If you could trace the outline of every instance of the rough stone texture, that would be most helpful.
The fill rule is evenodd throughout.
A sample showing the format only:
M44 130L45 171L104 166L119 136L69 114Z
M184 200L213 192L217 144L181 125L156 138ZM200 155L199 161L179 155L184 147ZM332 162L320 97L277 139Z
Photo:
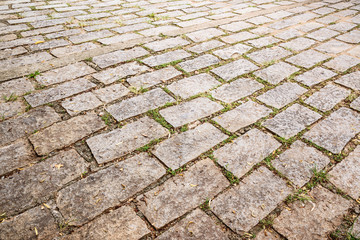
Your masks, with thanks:
M223 193L213 200L211 204L211 210L227 225L233 230L238 233L242 233L244 231L248 231L273 210L275 209L277 205L291 193L291 188L287 186L285 181L279 177L275 175L265 167L261 167L249 176L242 180L239 185Z
M102 105L101 101L93 94L93 93L90 92L82 94L69 98L63 101L61 105L65 108L68 113L72 116L76 115L83 111L90 110Z
M184 240L198 239L217 240L224 240L228 239L225 234L215 222L207 215L199 209L195 209L194 211L189 214L183 219L174 226L167 231L155 239L160 240L165 240L169 239Z
M81 44L69 46L52 49L50 49L51 54L55 55L57 57L63 57L68 55L77 53L97 48L98 46L93 43L89 42Z
M360 42L360 31L356 29L341 35L337 37L336 38L336 39L341 40L346 42L355 44Z
M235 61L219 67L212 70L211 71L223 79L227 81L228 81L236 77L241 75L258 69L258 67L249 61L244 59L240 59L240 60Z
M294 56L287 59L286 61L293 64L301 66L301 67L310 68L316 64L325 60L331 57L321 53L320 53L311 49L300 53Z
M312 86L317 84L330 78L336 76L336 73L333 72L329 70L320 67L316 67L311 70L304 73L295 77L295 80L308 86Z
M352 102L350 105L350 107L356 110L360 111L360 98L359 97L357 98L353 101Z
M226 48L220 49L213 52L215 55L225 60L232 58L236 58L241 56L243 54L251 49L252 48L243 44L237 44Z
M359 238L360 236L360 221L359 217L358 217L355 222L351 227L349 230L349 231L354 237Z
M225 45L225 44L219 41L215 40L211 40L206 42L205 42L188 48L189 51L197 53L200 53L208 51L212 49L220 47Z
M163 83L167 81L180 75L181 75L181 72L177 70L173 67L172 66L168 66L159 70L143 74L129 78L127 81L130 85L139 88L143 87L144 88L150 87L160 83Z
M163 142L156 146L153 152L159 159L169 167L173 169L177 169L183 165L199 156L201 153L205 152L228 137L219 130L210 124L209 123L205 123L197 127L196 128L175 136Z
M168 133L168 131L156 122L148 117L144 117L119 129L116 129L110 132L101 134L90 138L86 141L92 152L96 160L99 164L107 162L113 160L122 156L148 143L153 140L166 136Z
M0 211L7 214L9 216L31 207L38 203L45 201L57 191L62 188L66 184L75 179L80 177L87 167L84 160L79 156L75 150L68 150L70 151L65 151L23 170L9 178L0 180L2 188L0 188Z
M352 47L351 45L340 41L335 40L331 40L318 46L315 49L322 52L332 54L337 54L347 50Z
M84 78L69 81L61 84L53 88L51 88L37 92L31 94L24 97L27 102L32 106L35 107L48 103L62 99L90 89L95 87L96 85Z
M4 120L5 119L12 117L16 115L19 115L25 112L25 106L22 102L18 101L12 102L7 102L1 103L1 100L0 103L0 119Z
M300 95L304 94L307 90L304 88L295 83L291 83L287 82L277 87L266 92L258 97L256 98L259 100L263 102L268 105L272 106L276 108L281 108L297 99Z
M229 35L221 38L221 40L227 43L231 44L246 40L258 37L258 35L245 31Z
M220 36L224 34L224 32L218 29L214 28L209 28L207 29L201 30L194 32L186 34L186 36L190 38L192 41L197 42L201 42L210 39L214 37Z
M254 80L253 80L249 78L242 78L227 84L225 84L214 90L211 93L213 97L227 103L231 103L249 95L263 88L263 85Z
M254 102L250 100L249 102L244 103L238 107L223 114L212 119L215 121L228 131L234 132L238 130L254 123L261 118L265 117L272 112L269 108Z
M212 114L224 108L219 104L208 99L209 98L201 97L193 100L160 110L160 114L165 118L165 120L175 127L179 127L183 125L194 121L198 119L203 118Z
M324 88L320 89L320 91L316 92L311 96L307 99L304 102L322 111L328 111L332 109L335 105L346 98L351 92L352 91L343 88L336 85L331 84L327 84Z
M46 208L39 207L35 207L9 220L4 221L0 225L0 239L10 239L14 240L33 239L45 240L54 238L57 234L57 225L50 211ZM35 231L35 227L38 233L37 235Z
M157 108L168 103L174 102L174 99L162 90L158 88L153 90L152 90L135 97L127 99L115 104L109 106L106 109L117 121L121 121L128 118L138 115L147 111L153 109Z
M339 34L339 32L325 28L322 28L318 30L307 34L307 37L314 39L318 41L323 41L333 37Z
M183 69L188 72L190 72L204 68L218 63L221 61L216 57L215 56L208 54L206 54L191 60L188 60L177 65Z
M343 72L352 67L355 66L360 63L360 60L357 58L347 55L342 55L338 56L326 63L324 65L332 69L334 69L340 72Z
M161 51L167 49L176 47L180 46L184 46L190 44L189 42L185 40L180 37L175 37L177 38L171 38L163 40L153 42L145 44L144 46L154 51Z
M360 114L347 108L340 108L324 120L318 123L308 132L304 134L305 138L322 147L334 153L340 153L349 140L354 137L360 130Z
M346 193L350 195L352 198L357 199L360 197L360 188L358 184L360 176L360 169L359 165L360 157L360 148L358 145L354 151L349 154L349 156L344 159L332 169L329 173L329 178L331 182L335 184L335 185Z
M252 40L245 42L257 48L261 48L278 42L281 41L273 37L269 36L270 37L265 37L259 38Z
M267 48L248 54L248 58L249 57L254 61L260 64L265 64L274 61L276 61L282 58L289 56L292 53L280 47L274 47L272 48Z
M121 84L115 84L110 86L109 86L95 90L94 89L94 93L97 97L98 98L105 103L108 103L125 96L131 92L123 85Z
M153 226L160 228L171 221L203 203L207 199L211 199L225 188L229 183L210 159L204 159L197 163L181 174L176 175L174 178L170 179L161 185L142 195L137 198L139 210L143 213Z
M146 64L152 67L168 63L175 61L181 60L183 59L191 56L192 55L183 50L174 50L176 51L171 51L166 53L154 56L149 57L143 60L142 61Z
M295 39L294 39L288 42L282 43L281 42L280 46L290 49L294 51L299 51L304 50L310 47L316 43L316 41L306 38L300 37Z
M360 83L358 80L360 76L360 71L357 71L343 76L336 80L335 82L344 86L351 88L355 90L360 90Z
M92 219L107 209L116 206L143 189L161 177L166 173L165 169L153 158L149 157L146 153L142 153L133 157L101 170L65 188L60 191L56 200L57 205L60 211L66 219L74 219L71 224L76 225L80 225Z
M263 125L270 130L280 136L286 139L292 137L298 133L306 128L306 126L310 125L316 121L321 118L321 115L317 113L312 111L309 109L298 104L293 105L277 115L273 118L266 121Z
M322 187L318 186L310 192L310 196L312 196L311 202L306 202L304 207L304 203L299 201L293 203L290 207L291 210L283 209L279 217L275 218L273 226L279 233L291 240L304 239L328 239L328 235L342 222L343 216L350 206L350 202L339 195L337 195Z
M205 92L212 88L216 87L216 86L221 84L210 75L205 73L203 73L203 74L195 75L181 80L168 85L168 89L175 94L185 99L200 93Z
M70 235L65 237L64 239L70 240L80 240L85 238L91 240L95 240L104 238L107 239L123 239L136 240L142 237L150 232L146 225L134 211L131 207L127 206L122 207L102 216L94 221L87 224L74 232Z
M262 132L256 129L252 129L232 142L219 149L214 152L214 156L217 160L218 163L231 172L236 176L240 178L247 172L256 164L261 161L269 155L274 151L282 145L278 142L268 134Z
M292 144L290 148L280 155L279 157L272 161L272 165L294 183L299 187L301 187L310 180L313 175L313 171L316 169L318 171L322 170L330 161L329 158L324 155L319 151L312 147L307 146L306 144L298 140Z
M35 109L28 112L16 118L7 120L0 123L0 146L13 141L17 139L30 134L39 129L49 126L55 122L61 120L60 116L51 108L47 106Z
M32 85L31 81L25 78L21 78L17 79L5 82L0 84L0 95L1 99L0 101L2 101L4 97L8 97L12 94L17 96L21 96L30 91L33 91L34 89L33 85Z
M284 79L288 77L292 74L298 71L299 69L286 63L282 62L281 62L270 66L264 69L257 71L254 73L256 76L261 78L267 81L272 84L277 84L283 80Z

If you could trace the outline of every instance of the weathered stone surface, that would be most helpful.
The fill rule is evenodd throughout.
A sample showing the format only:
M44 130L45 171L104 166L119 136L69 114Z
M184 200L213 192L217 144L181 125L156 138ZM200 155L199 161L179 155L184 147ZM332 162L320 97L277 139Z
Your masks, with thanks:
M53 40L44 42L36 45L32 45L29 47L30 51L35 51L46 50L52 48L61 47L66 46L70 44L67 40L61 39L57 39L59 40Z
M9 58L10 59L5 59L0 61L0 67L6 69L11 69L22 66L31 64L43 62L53 59L54 57L49 54L50 53L44 52L38 52L32 54Z
M355 43L360 43L360 31L356 29L341 35L337 37L336 38L336 39L344 41L350 43L357 44Z
M102 103L93 93L89 92L82 94L69 98L65 100L61 103L62 107L64 107L68 113L72 116L76 115L83 111L90 110L102 105Z
M267 36L269 37L263 37L252 40L245 42L257 48L265 47L266 46L279 42L280 40L273 37L271 36Z
M265 117L272 112L269 108L261 105L250 100L236 108L212 119L229 131L234 132L251 124L255 122L261 118Z
M226 60L231 58L235 58L239 57L243 54L251 49L252 48L243 44L237 44L226 48L220 49L213 52L215 55L221 58Z
M109 86L95 90L94 89L94 94L102 101L105 103L108 103L125 96L130 92L124 85L120 84L116 84Z
M347 55L341 55L339 56L338 56L328 62L327 61L324 65L332 69L334 69L340 72L343 72L352 67L355 66L360 63L360 60L357 58Z
M298 104L295 104L288 108L284 111L278 114L273 118L266 121L263 125L267 128L273 132L286 139L291 137L303 130L309 125L321 118L321 115L317 113L312 111L309 109Z
M24 97L27 102L32 106L34 107L39 106L44 104L62 99L90 89L95 87L96 85L84 78L69 81L61 84L55 87L33 93Z
M99 42L105 45L108 45L117 43L121 43L126 42L133 39L141 38L142 36L140 34L134 33L125 33L127 34L118 35L114 35L116 36L101 39L97 40Z
M136 76L127 79L127 82L132 86L139 88L143 87L144 88L150 87L160 83L166 82L167 81L182 74L182 73L171 66L167 66L169 67L162 68L162 69Z
M316 169L318 171L322 170L330 161L329 158L324 155L319 151L314 148L308 146L304 143L298 140L292 144L290 148L280 155L279 157L272 161L272 165L294 183L299 187L301 187L310 180L313 175L313 171Z
M19 139L19 140L9 145L2 147L0 147L0 175L2 175L7 173L18 168L25 166L30 163L36 161L36 158L31 146L28 141L27 141L23 139Z
M359 97L355 99L355 100L351 102L350 107L356 110L360 111L360 98Z
M17 47L13 49L6 49L1 51L0 54L0 59L7 59L13 57L11 56L16 56L22 54L27 53L27 50L23 47ZM1 42L1 38L0 40Z
M92 152L96 160L99 164L107 162L113 160L122 156L148 143L153 140L166 136L168 133L168 131L156 122L148 117L144 117L119 129L116 129L110 132L101 134L90 138L86 141Z
M183 69L188 72L190 72L204 68L218 63L221 61L216 57L215 56L208 54L206 54L191 60L188 60L177 65Z
M62 57L68 55L77 53L93 49L97 48L98 46L93 43L89 42L81 44L57 48L55 49L51 49L50 52L57 57Z
M127 50L120 50L93 57L93 62L99 66L101 68L105 68L109 66L128 61L132 59L133 59L147 55L149 52L144 49L140 47L134 47L134 48Z
M359 238L360 236L360 221L359 216L355 221L354 223L349 230L349 232L354 236L352 237Z
M153 152L157 157L169 167L173 169L177 169L183 165L199 156L201 153L205 152L228 137L219 130L210 124L209 123L205 123L197 127L196 128L175 136L161 143L156 146Z
M241 75L258 69L258 67L249 61L244 59L239 59L241 60L234 61L225 65L216 68L212 70L211 71L220 77L227 81L228 81L236 77Z
M105 109L118 121L121 121L128 118L138 115L147 111L153 109L157 108L167 103L175 102L175 100L162 90L158 88L138 96L124 100L118 103L109 106Z
M307 37L314 39L318 41L323 41L333 37L339 34L339 32L325 28L322 28L318 30L307 34Z
M220 36L224 34L224 32L218 29L214 28L207 28L209 29L200 30L190 33L186 34L186 36L190 38L192 41L197 42L202 42L215 37Z
M4 97L10 97L12 94L17 96L21 96L30 91L34 90L34 86L32 85L31 81L26 78L18 78L20 79L11 80L0 84L0 102L2 101Z
M197 53L200 53L208 51L212 49L220 47L225 45L225 44L217 40L212 40L205 42L188 48L189 51Z
M60 68L55 69L44 73L36 77L36 81L40 83L41 84L46 86L71 80L90 74L96 72L95 70L86 64L82 62L78 62L78 63L73 64Z
M242 41L258 37L258 35L245 31L229 35L221 38L221 40L227 43L231 44Z
M286 40L297 37L302 35L303 34L299 31L294 29L288 29L290 30L286 30L275 35L275 37Z
M165 120L175 127L179 127L183 125L194 121L198 119L203 118L212 114L218 111L223 108L221 105L208 99L209 98L202 97L194 99L188 102L184 102L180 104L160 110L160 114L165 118Z
M311 70L304 73L295 77L295 80L304 84L308 86L312 86L330 78L336 75L337 74L331 71L320 67L316 67Z
M312 196L311 202L309 201L305 203L298 201L290 205L290 210L284 208L279 217L275 218L273 226L279 233L291 240L304 239L319 239L323 240L328 239L328 235L339 225L343 219L343 216L347 211L350 206L350 202L339 195L337 195L322 187L318 186L310 192L310 196Z
M35 109L34 109L14 119L10 119L2 122L0 122L0 146L13 141L17 139L30 134L39 129L49 126L55 122L61 120L60 116L51 108L47 106Z
M153 67L164 64L183 59L191 56L192 55L183 50L176 50L174 51L173 51L149 57L143 60L142 61L146 64L152 67Z
M85 238L89 240L95 240L104 238L107 239L121 239L136 240L142 237L150 232L145 223L141 219L134 211L131 207L127 206L123 206L107 214L103 215L98 219L83 226L70 235L67 236L63 239L72 240L80 240Z
M160 228L169 222L179 217L187 212L203 203L206 199L210 199L220 192L229 184L226 179L210 159L204 159L194 165L180 175L175 176L174 178L170 179L163 184L142 195L137 198L139 210L143 213L153 226Z
M219 164L223 166L229 171L233 173L236 177L241 177L247 172L256 164L261 161L269 155L274 151L282 145L278 142L268 134L262 132L256 129L252 129L232 142L219 149L214 152L214 156Z
M248 28L252 27L253 25L249 23L241 21L237 21L239 22L234 22L227 24L218 26L222 29L233 32L237 32Z
M282 62L281 62L270 66L264 69L257 71L254 73L256 76L261 78L267 81L272 84L277 84L287 77L288 77L295 72L299 70L299 69L289 64Z
M297 84L295 83L287 82L277 87L266 92L258 97L256 98L259 100L263 102L268 105L272 106L279 109L290 103L297 99L300 95L304 94L307 90L305 88L301 87Z
M280 46L290 49L294 51L299 51L304 50L310 47L316 43L316 41L306 38L300 37L298 38L297 38L288 42L282 43L281 42Z
M351 45L340 41L335 40L331 40L327 42L320 45L315 48L317 50L325 53L336 54L340 53L347 50L352 47Z
M355 90L360 90L360 83L358 80L360 76L360 71L357 71L343 76L336 80L335 82L344 86L351 88Z
M274 61L276 61L282 58L289 56L292 53L280 47L274 47L272 48L266 48L252 53L248 55L251 59L260 64L265 64Z
M351 91L338 86L333 84L329 84L324 87L324 88L320 89L320 91L316 92L307 99L304 102L322 111L328 111L332 109L335 105L346 98L351 92Z
M180 38L182 37L177 37L175 38L171 38L163 40L152 42L145 44L144 46L154 51L160 51L180 46L184 46L190 44L189 42L184 39Z
M145 152L101 170L59 191L56 201L58 207L60 211L66 219L73 219L70 224L77 225L81 225L98 215L108 208L116 206L143 189L161 177L166 173L165 169L153 158L148 156Z
M305 138L322 147L334 153L340 153L349 140L354 137L360 130L360 114L347 108L340 108L324 120L318 123L308 132L304 134Z
M355 199L358 199L360 196L360 187L358 183L360 179L360 163L359 165L360 157L360 148L358 145L354 151L349 154L349 156L344 159L332 169L329 173L329 177L330 181L336 185L336 186Z
M69 37L69 39L72 43L76 44L85 42L98 39L101 38L113 36L113 33L108 30L100 30L102 31L98 31L86 33Z
M196 209L188 215L174 226L167 231L155 239L160 240L165 240L169 239L178 240L205 239L210 240L224 240L228 239L223 231L216 224L212 219L199 209Z
M286 61L293 64L301 66L301 67L310 68L316 64L330 58L330 56L320 53L314 50L310 49L310 50L305 51L298 54L294 56L287 59Z
M279 177L275 175L265 167L261 167L249 176L242 180L239 185L223 193L212 201L211 206L212 211L227 225L233 230L238 233L245 231L248 231L262 219L268 215L271 211L275 209L277 205L291 193L291 188L287 186L285 181Z
M1 103L1 100L0 102L0 119L3 120L25 112L25 105L23 104L24 103L19 101L11 102L7 102Z
M8 178L0 180L2 188L0 188L0 212L6 212L8 216L18 213L37 204L47 200L51 196L58 190L71 181L81 176L81 173L87 170L85 162L77 153L75 150L68 150L60 153L44 161L34 165Z
M3 239L21 240L26 239L42 239L42 240L54 238L57 234L57 225L53 217L50 212L47 208L41 209L41 207L35 207L9 220L4 221L0 225L0 238Z

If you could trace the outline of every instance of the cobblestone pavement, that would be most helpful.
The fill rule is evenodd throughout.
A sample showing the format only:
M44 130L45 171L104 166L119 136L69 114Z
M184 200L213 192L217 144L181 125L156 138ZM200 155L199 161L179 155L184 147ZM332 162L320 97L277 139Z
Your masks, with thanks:
M360 139L360 0L323 0L202 0L1 0L0 8L0 239L207 239L292 239L296 240L329 239L360 239Z

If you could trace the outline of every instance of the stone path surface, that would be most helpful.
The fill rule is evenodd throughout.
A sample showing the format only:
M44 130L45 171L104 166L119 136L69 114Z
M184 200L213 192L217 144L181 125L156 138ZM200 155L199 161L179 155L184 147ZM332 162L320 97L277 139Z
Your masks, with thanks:
M360 0L58 0L1 0L0 5L0 240L29 239L143 239L250 239L265 240L360 239Z

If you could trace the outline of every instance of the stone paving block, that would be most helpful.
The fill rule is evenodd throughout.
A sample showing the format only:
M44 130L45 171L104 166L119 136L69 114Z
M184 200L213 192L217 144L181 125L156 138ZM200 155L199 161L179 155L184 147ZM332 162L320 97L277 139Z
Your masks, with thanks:
M63 83L55 87L44 90L27 95L24 97L27 102L33 107L37 107L38 106L65 98L85 91L95 87L96 85L84 78L81 78L74 80Z
M310 68L318 63L326 60L326 59L330 58L330 56L323 54L314 50L310 49L310 50L305 51L298 54L294 56L287 59L285 60L288 62L293 64L298 65L305 68Z
M24 103L19 101L11 102L13 101L1 103L1 100L0 102L0 119L3 120L24 113L26 109L25 104L22 104Z
M342 85L355 90L360 90L360 83L358 80L360 76L360 71L356 71L358 72L355 72L348 74L345 75L336 80L335 82Z
M179 217L187 212L203 203L207 199L211 199L230 184L210 159L204 159L192 166L186 171L170 179L161 185L138 197L137 202L138 208L155 228L160 228L169 222Z
M124 33L132 31L137 31L142 30L147 28L151 28L154 26L148 23L138 23L136 24L114 28L112 30L121 34Z
M304 134L304 138L305 138L322 147L334 153L340 153L341 151L348 142L352 138L360 131L360 114L347 108L340 108L324 120L318 123L308 132Z
M45 50L53 48L66 46L70 44L67 40L61 39L57 39L59 40L52 40L41 43L34 45L29 46L30 51L36 51Z
M170 91L179 96L185 99L200 93L205 92L221 84L210 75L205 73L201 74L192 76L173 83L167 86Z
M153 154L159 158L164 164L174 170L179 168L190 161L198 157L201 153L205 152L228 137L219 130L213 126L209 123L205 123L193 129L185 132L166 140L155 147Z
M346 32L350 30L355 27L356 27L356 24L345 22L341 22L328 26L328 28L336 31L342 32Z
M34 44L38 42L43 42L44 40L44 39L41 35L37 35L39 36L35 36L26 38L21 38L10 41L2 42L0 42L0 50L7 49L7 48L11 48L19 46L26 45Z
M314 94L304 101L306 103L324 112L330 110L337 104L341 101L345 99L351 92L351 91L338 86L336 85L331 84L327 85L319 91L314 93Z
M272 106L279 109L294 101L307 91L305 88L299 86L298 84L294 83L287 82L277 87L273 89L272 89L257 97L257 99L263 102L268 105Z
M279 45L285 48L292 49L290 50L297 51L301 51L306 49L310 47L316 43L316 41L306 38L300 37L295 39L294 39L288 42L282 43Z
M254 80L247 78L242 78L227 84L225 84L214 90L211 93L213 97L227 103L231 103L249 95L263 88L263 85Z
M314 174L313 172L315 168L318 172L326 167L330 162L329 158L314 148L308 146L304 143L298 140L292 144L290 148L280 155L279 157L272 161L272 165L280 172L299 187L301 187L310 180Z
M42 209L40 206L31 209L9 220L4 221L0 225L0 238L3 239L21 240L26 239L52 239L57 236L57 225L50 211L46 208Z
M82 31L78 29L68 29L70 30L59 31L61 32L52 33L45 35L47 37L45 38L52 39L64 37L75 35L77 35L81 33L82 33ZM75 39L75 37L79 40L77 41L82 41L77 37L79 36L74 36ZM101 38L101 35L100 36Z
M273 13L267 14L266 16L275 20L277 20L287 17L291 15L292 15L294 14L283 10L279 10L281 11L277 11Z
M77 53L82 52L93 49L97 48L98 46L93 43L89 42L86 43L63 47L58 48L54 49L50 49L51 54L55 55L57 57L61 57Z
M150 157L145 152L115 164L107 168L101 170L59 191L56 203L60 211L67 220L72 219L71 225L81 225L92 219L109 208L119 205L124 201L143 189L163 176L166 172L164 168L157 162L155 158ZM99 220L97 220L91 223L95 223Z
M251 28L253 25L249 23L242 21L237 21L239 22L234 22L227 24L218 26L221 28L221 29L232 32L236 32L249 28Z
M288 29L290 30L286 30L275 35L275 37L285 40L286 40L297 37L302 35L302 33L297 30L293 29Z
M206 117L222 109L223 106L204 97L200 97L195 99L188 102L184 102L180 104L160 110L160 114L164 117L166 121L175 127L179 127L183 125L194 121L198 119Z
M89 135L94 132L99 130L105 127L105 123L94 113L88 113L88 114L75 117L65 121L57 123L30 136L29 139L33 145L35 150L38 155L44 155L54 150L59 149L74 143L79 140Z
M0 59L5 59L15 56L20 55L28 52L27 51L24 47L15 47L17 48L9 49L2 50L2 52L0 52ZM1 42L1 37L0 40Z
M337 37L336 38L336 39L349 43L354 43L352 44L360 43L360 31L356 29L341 35Z
M227 170L233 173L237 177L241 177L251 169L254 165L258 163L264 159L274 151L282 145L269 135L256 129L252 129L243 135L233 141L232 143L228 144L221 148L214 151L214 156L217 160L217 162L221 165Z
M109 66L128 61L132 59L133 59L147 55L149 52L144 49L140 47L134 47L134 48L127 50L120 50L93 57L93 62L101 68L105 68Z
M73 64L69 65L42 73L38 76L36 76L36 81L43 85L48 86L54 84L63 82L85 76L86 75L96 72L96 71L85 63L81 62L80 62Z
M109 86L95 90L94 89L94 93L98 99L105 103L108 103L125 96L131 92L123 85L121 84L115 84L110 86Z
M291 55L291 52L284 49L280 47L275 47L271 48L267 48L248 54L248 58L249 57L254 61L260 64L268 63L274 61L276 61L280 59L288 56Z
M161 89L157 88L132 98L126 99L118 103L109 106L105 109L118 121L121 121L126 119L143 113L149 111L147 110L155 109L159 107L168 103L174 102L175 100Z
M144 87L142 88L147 88L153 86L157 84L163 83L182 74L182 73L171 66L169 66L152 72L146 73L129 78L127 81L130 85L139 88Z
M32 207L38 203L45 201L57 191L73 180L80 177L82 173L87 170L87 166L84 160L79 156L75 150L70 150L61 152L58 154L41 162L23 170L9 178L1 179L0 183L4 187L0 189L0 211L10 216Z
M315 49L322 52L332 54L337 54L345 51L352 47L351 45L343 42L338 41L333 39L316 47Z
M21 167L25 166L37 160L31 146L28 141L24 139L20 139L15 142L9 145L2 147L0 147L0 175L2 175Z
M150 37L148 36L153 36L162 34L166 35L167 32L175 31L180 29L181 28L174 26L169 25L165 26L162 26L154 28L143 30L139 32L141 34Z
M60 116L51 108L47 106L43 107L30 110L30 111L16 118L11 119L1 122L0 123L0 146L13 141L17 139L30 134L39 129L47 127L56 122L61 120Z
M248 231L262 219L268 215L271 211L275 209L280 202L285 199L287 195L291 193L291 188L287 186L286 182L282 179L274 174L265 167L261 167L249 176L242 180L240 184L221 194L211 202L211 210L229 227L236 232L240 234L244 231Z
M149 57L141 61L148 65L152 67L180 60L191 56L192 55L183 50L176 50L174 51L173 51L162 54Z
M267 81L272 84L277 84L283 80L299 70L299 68L297 68L289 64L282 62L280 62L263 69L255 72L254 75Z
M354 150L354 151L349 154L349 156L344 159L332 169L329 173L329 178L332 183L342 190L347 194L349 194L352 198L357 199L360 197L360 188L358 184L359 180L360 172L359 164L360 158L360 148L358 145Z
M244 59L241 59L234 61L216 68L210 71L212 72L220 77L225 80L228 81L236 77L253 71L258 69L258 67L249 61Z
M269 108L261 105L250 100L250 101L246 102L234 109L212 119L229 131L234 132L239 130L256 122L261 118L265 117L272 112Z
M291 210L283 209L279 217L275 218L273 226L278 232L290 240L305 239L327 239L330 232L334 231L336 227L340 225L347 211L350 206L350 202L339 195L337 195L320 186L318 186L310 192L311 200L304 203L299 201L293 203L290 207Z
M356 47L348 51L349 54L357 57L360 58L360 46L356 46Z
M82 34L69 37L69 39L72 43L76 44L85 42L95 40L101 38L113 36L114 34L108 30L100 30L102 31L91 32Z
M353 101L352 102L350 105L350 107L356 110L360 111L360 98L359 97L357 98Z
M103 215L98 219L83 226L79 229L74 231L71 235L66 236L62 239L73 240L80 240L85 238L89 240L95 240L104 238L107 239L121 239L136 240L151 232L150 231L145 224L141 219L134 211L131 207L127 206L123 206L107 214Z
M163 50L181 46L184 46L189 44L191 43L180 37L175 37L177 38L171 38L163 40L152 42L145 44L144 46L154 51L161 51Z
M191 72L197 70L208 67L215 64L219 63L221 61L216 57L214 56L209 54L205 54L194 59L188 60L184 62L178 64L179 66L187 72Z
M199 209L195 209L194 211L189 214L183 219L177 223L174 227L171 228L167 231L155 239L160 240L165 240L169 239L178 240L204 239L211 240L224 240L228 239L222 229L207 215Z
M71 97L65 100L61 103L62 107L65 108L69 115L73 116L79 114L80 112L90 110L102 105L102 102L93 94L94 93L89 92L74 96L76 97Z
M221 38L221 40L227 43L231 44L242 41L258 37L258 35L245 31L229 35Z
M304 73L295 77L295 80L304 84L308 86L312 86L317 84L321 82L336 76L336 73L333 72L327 69L325 69L320 67L316 67L311 70Z
M135 39L143 37L139 34L135 33L128 33L126 34L116 35L111 37L99 39L97 41L105 45L109 45L117 43L126 42Z
M147 117L144 117L119 129L116 129L110 132L101 134L90 138L86 141L97 162L100 164L110 161L123 156L128 153L137 149L138 148L143 146L154 140L168 135L168 131L159 124L153 120Z
M336 57L328 62L327 61L324 65L332 69L334 69L340 72L343 72L352 67L355 66L360 63L360 60L357 58L347 55L340 55Z
M279 43L277 42L281 41L271 36L266 36L268 37L263 37L252 40L245 42L257 48L261 48L275 43Z
M258 17L254 17L246 20L249 22L257 25L263 25L261 24L267 23L272 21L273 20L269 18L264 16L256 16Z
M226 60L232 58L237 58L241 56L243 54L251 49L252 48L248 46L243 44L237 44L235 45L214 51L213 54L214 54L219 57Z
M192 52L199 53L205 52L225 45L225 44L217 40L211 40L206 42L198 44L187 49Z
M0 83L0 98L1 96L0 102L2 101L4 97L10 97L12 94L17 96L21 96L28 92L32 91L35 89L33 85L29 79L25 78L19 78L17 79L12 80L2 83Z
M114 68L110 68L99 72L92 75L94 78L100 81L105 84L110 84L125 77L135 75L146 71L150 69L149 68L145 66L141 65L136 62L129 62L131 63L126 63L121 65Z
M190 38L192 41L197 42L202 42L212 38L220 36L226 33L218 29L214 28L210 28L193 32L186 34L186 36Z
M309 109L298 104L295 104L288 108L284 111L278 114L273 118L266 121L263 125L267 128L273 132L286 139L292 137L298 133L303 130L309 125L321 118L321 115L317 113L312 111Z
M13 69L17 67L23 66L31 64L43 62L53 59L54 57L49 54L50 53L44 52L37 52L39 53L34 53L32 54L15 57L9 58L10 59L5 59L0 61L0 67L6 69Z

